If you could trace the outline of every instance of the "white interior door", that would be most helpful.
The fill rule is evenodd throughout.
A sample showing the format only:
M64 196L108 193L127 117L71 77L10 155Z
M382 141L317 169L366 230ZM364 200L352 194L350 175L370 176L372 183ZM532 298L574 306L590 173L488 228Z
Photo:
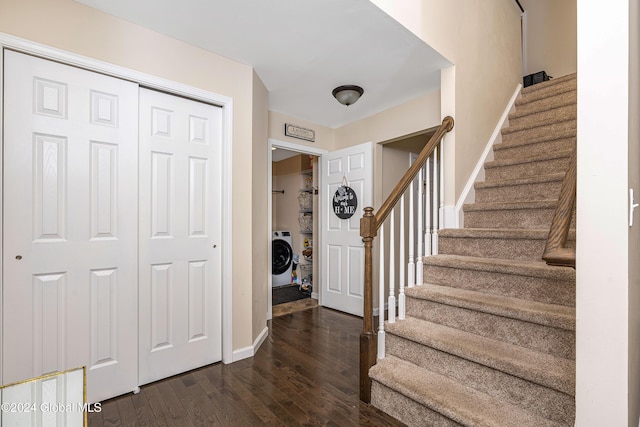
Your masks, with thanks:
M364 212L364 207L372 205L373 167L373 143L366 143L325 154L321 158L322 162L320 184L321 188L322 230L322 244L321 305L360 316L363 314L364 247L360 233L360 219ZM355 214L350 219L341 219L334 214L332 200L337 190L343 184L343 178L355 192L357 197L357 206Z
M221 221L221 159L222 113L221 108L141 88L140 95L140 318L140 385L221 360L221 257L220 253Z
M4 77L4 180L3 331L3 380L5 384L56 371L87 365L87 399L92 402L134 390L137 385L137 276L138 88L136 84L10 51L5 51Z

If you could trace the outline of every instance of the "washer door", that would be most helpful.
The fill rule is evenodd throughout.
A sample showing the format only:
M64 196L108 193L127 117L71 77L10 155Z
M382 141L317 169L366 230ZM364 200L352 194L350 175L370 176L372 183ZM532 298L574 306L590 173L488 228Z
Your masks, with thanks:
M292 262L293 257L293 253L291 245L287 242L281 239L276 239L272 241L272 274L277 275L281 274L287 271L290 266Z

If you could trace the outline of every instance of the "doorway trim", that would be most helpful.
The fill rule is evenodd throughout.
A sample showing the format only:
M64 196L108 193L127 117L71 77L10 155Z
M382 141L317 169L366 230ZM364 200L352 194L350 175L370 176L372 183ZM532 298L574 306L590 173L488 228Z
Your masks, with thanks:
M3 79L3 51L9 49L36 56L136 83L140 86L203 102L221 107L223 128L222 141L222 225L221 247L222 255L222 361L226 364L234 362L233 339L232 291L233 287L232 262L232 194L231 190L232 162L232 147L233 99L229 97L126 68L20 38L0 32L0 79ZM0 243L4 238L2 227L3 194L0 198ZM0 188L3 188L3 165L2 150L0 150ZM3 271L2 260L2 245L0 245L0 271ZM0 117L3 117L3 102L0 102ZM4 147L3 135L0 133L0 147ZM5 96L0 84L0 101ZM0 289L4 286L0 274ZM2 354L2 339L0 339L0 354ZM2 372L0 366L0 383L2 380ZM0 316L0 330L2 330L2 320ZM0 291L0 308L2 303Z
M268 145L267 167L268 185L267 194L269 195L268 202L268 218L267 253L267 259L271 261L272 257L271 245L273 229L273 218L272 212L273 206L271 194L273 189L272 182L272 153L274 148L278 148L298 152L302 154L309 154L320 157L330 151L309 146L268 138ZM267 320L272 319L272 263L268 262L268 268L267 272L268 278L268 301ZM318 271L320 276L322 270L322 260L320 256L316 257L320 253L314 250L314 261L318 260ZM319 247L321 243L319 236L314 236L314 246ZM318 162L318 177L320 176L321 170L320 162ZM314 278L315 283L320 283L319 278ZM323 215L319 211L317 215Z

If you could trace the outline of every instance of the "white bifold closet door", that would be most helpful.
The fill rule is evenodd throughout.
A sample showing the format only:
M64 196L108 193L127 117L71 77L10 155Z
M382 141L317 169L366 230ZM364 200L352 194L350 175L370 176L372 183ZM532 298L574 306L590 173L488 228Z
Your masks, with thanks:
M3 384L86 365L88 402L99 401L134 390L139 385L221 360L221 162L222 108L141 88L134 83L8 50L4 55L4 210L3 221L2 380Z
M87 366L88 401L92 402L131 391L137 386L138 296L137 230L138 136L138 86L132 83L10 51L4 51L4 215L2 364L4 384L60 370Z
M222 113L221 108L141 88L140 93L140 293L140 385L221 360L221 260L219 244L221 235L221 163Z

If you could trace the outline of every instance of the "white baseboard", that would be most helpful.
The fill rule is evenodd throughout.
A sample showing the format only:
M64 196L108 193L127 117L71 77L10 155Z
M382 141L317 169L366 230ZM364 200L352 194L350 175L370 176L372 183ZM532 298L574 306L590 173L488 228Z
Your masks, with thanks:
M311 294L311 298L314 299L318 300L319 297L317 292L312 292Z
M458 228L463 227L463 213L462 209L464 205L475 201L475 197L474 182L484 180L484 162L492 160L493 153L492 148L494 144L500 140L502 128L508 125L508 116L522 88L522 84L518 84L500 119L499 120L487 144L467 182L455 207L454 220Z
M248 346L243 348L239 349L233 351L232 362L232 363L235 362L252 357L253 357L254 354L254 350L253 346Z
M253 350L254 348L253 355L254 355L268 336L269 334L269 330L267 326L266 325L254 342L253 345Z
M234 362L242 360L248 358L253 357L268 335L268 327L265 327L255 340L252 346L249 346L239 349L233 351L233 356L232 361Z

